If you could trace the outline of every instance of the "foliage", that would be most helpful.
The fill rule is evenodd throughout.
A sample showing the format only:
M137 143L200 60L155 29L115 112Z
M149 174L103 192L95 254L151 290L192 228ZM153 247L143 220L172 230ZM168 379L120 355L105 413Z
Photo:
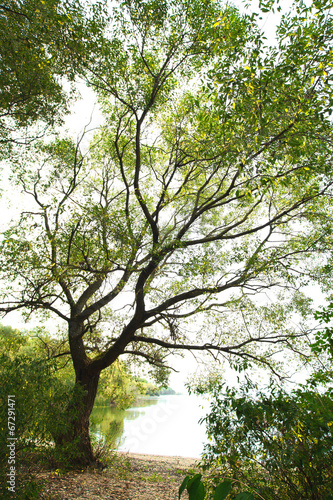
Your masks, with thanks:
M159 392L159 388L155 385L148 382L145 379L135 378L132 374L129 367L123 362L118 360L114 363L102 373L96 400L96 404L106 403L121 409L126 409L141 395L157 395Z
M81 143L57 136L45 144L35 144L13 161L14 177L30 203L7 229L0 244L1 312L20 310L55 315L68 326L68 339L78 387L86 390L81 422L88 434L88 424L101 372L123 355L148 361L164 382L169 373L166 357L173 352L202 351L232 359L236 355L246 364L254 362L278 371L275 353L282 344L294 352L300 352L302 338L308 334L309 301L299 289L316 281L316 254L324 257L330 252L332 187L332 95L333 58L332 47L333 18L324 1L314 1L311 10L298 1L277 27L277 41L269 48L256 23L256 15L241 14L236 8L211 0L127 0L109 5L112 22L102 34L97 23L94 51L78 65L80 73L97 92L107 120L84 153ZM272 303L264 297L268 290L275 299ZM261 2L263 10L275 2ZM87 444L87 460L91 460L91 450ZM73 421L73 429L81 427Z
M3 480L4 476L3 475L0 481L0 488L1 498L4 500L37 500L40 498L40 494L43 488L43 484L33 475L22 473L20 476L20 480L18 484L16 484L15 493L10 492L6 487Z
M324 383L330 382L327 380L327 376L332 380L333 345L333 329L331 323L333 316L333 307L332 296L330 296L328 305L315 312L314 317L323 325L327 325L323 328L319 328L315 335L314 341L311 345L312 352L320 359L321 363L320 369L317 369L317 379L320 374L324 377Z
M216 500L225 500L227 497L231 499L232 497L228 496L232 487L232 481L226 480L221 483L217 486L214 489L212 496L207 496L204 484L201 479L203 475L199 474L196 474L191 477L186 475L179 489L179 494L178 498L180 499L183 492L186 488L189 496L189 500L209 500L207 499ZM234 500L255 500L252 494L248 492L242 492L237 494L234 498Z
M28 337L21 334L18 330L13 328L9 326L0 325L0 350L1 354L6 354L12 359L18 356L19 353L26 349L28 342Z
M70 395L69 388L57 374L57 367L56 363L46 359L38 349L37 344L33 342L29 336L21 334L18 330L1 326L0 331L0 375L1 379L0 394L1 407L0 412L0 468L1 476L0 487L1 497L20 499L39 497L40 486L35 480L34 475L29 472L31 463L26 462L26 457L34 453L51 460L53 451L50 446L55 431L66 424L62 417ZM14 495L7 489L9 449L8 444L14 441L8 441L9 434L9 409L12 418L10 425L14 425L16 485Z
M213 350L269 363L265 350L255 355L254 346L282 341L291 346L298 333L287 321L298 310L305 316L308 302L299 294L284 304L280 295L278 307L254 308L251 295L273 287L296 288L309 282L313 251L326 252L326 231L319 230L320 224L328 218L331 156L331 124L328 118L327 89L323 66L330 72L330 16L324 29L313 16L302 22L286 17L281 26L279 54L276 47L266 48L252 18L242 16L229 6L215 29L212 23L221 13L217 3L186 4L185 0L174 6L158 2L146 17L145 5L123 4L121 9L115 7L112 37L105 41L90 83L98 87L109 122L99 133L87 156L67 138L34 148L19 159L16 167L17 181L36 206L5 232L1 247L3 278L12 281L2 295L3 311L16 309L45 310L84 331L85 349L100 353L92 361L94 369L103 369L124 352L139 356L162 369L167 352L177 349ZM196 316L197 344L187 334L189 316ZM262 330L256 336L246 319L251 314ZM285 25L299 22L297 39L290 34ZM104 315L110 331L103 335L97 324ZM115 300L126 304L122 313L114 309ZM233 336L229 331L227 317L235 324ZM114 56L121 51L127 61ZM311 60L304 71L304 58ZM240 44L246 50L240 59ZM105 56L109 64L100 63ZM199 83L192 82L195 73Z
M7 412L6 406L7 396L11 394L16 396L17 413L16 424L18 439L18 445L28 443L32 443L36 440L44 443L51 439L53 426L59 421L59 416L54 420L64 407L66 400L63 393L58 399L56 396L58 388L56 387L55 378L51 376L53 370L51 364L46 363L45 360L34 356L34 358L22 355L12 360L8 357L2 354L1 357L1 372L2 376L1 399L4 403L2 412ZM6 422L6 417L1 422Z
M41 133L42 129L26 132L26 127L39 122L46 126L54 126L68 107L68 97L63 87L64 80L73 81L94 48L98 34L102 31L106 21L106 13L101 2L94 2L92 6L83 5L77 0L26 0L22 2L8 0L0 6L0 29L1 33L0 46L0 134L1 154L5 152L4 146L12 142L24 142Z
M312 387L306 386L287 392L281 388L272 386L266 391L258 391L249 381L238 389L231 389L222 384L216 384L212 389L213 398L209 415L204 420L207 426L207 431L210 442L205 448L204 461L206 466L215 466L219 471L228 470L233 478L242 480L267 500L281 498L293 500L302 499L328 499L333 489L333 436L332 432L333 418L332 389L328 387L324 393L319 392Z
M333 331L332 324L333 310L332 295L327 296L327 305L322 307L314 312L314 318L320 322L314 330L314 334L309 344L311 355L305 361L308 370L311 374L308 379L308 386L314 388L319 387L323 388L331 385L333 374ZM322 277L324 275L323 281L326 281L326 275L332 275L332 268L330 263L320 268ZM330 256L329 261L332 260ZM329 285L328 283L323 286Z
M31 465L26 457L33 456L39 456L41 460L52 465L56 463L68 464L69 458L75 454L75 443L68 443L65 458L63 450L54 449L54 438L67 428L67 419L65 411L71 399L74 384L73 370L63 366L63 362L58 358L49 358L45 351L45 341L49 341L48 348L51 349L52 343L49 337L44 333L43 338L44 344L40 342L41 331L38 338L31 334L36 332L23 333L10 327L0 326L0 374L1 378L0 397L1 404L0 417L1 425L0 432L1 450L0 460L4 479L6 480L8 452L8 397L14 400L15 436L16 470L23 466L23 472ZM21 494L17 484L16 494L19 499ZM27 479L31 484L31 495L34 482ZM6 484L1 482L1 486L6 491ZM78 411L74 407L72 412ZM81 397L79 392L77 398Z
M56 360L47 359L37 348L29 345L29 339L18 332L7 327L2 328L6 336L5 342L1 345L7 344L6 351L1 351L1 387L2 415L1 422L7 422L5 415L7 411L7 395L14 395L17 409L16 422L17 443L18 447L50 443L57 426L65 425L61 417L69 400L70 392L73 386L73 377L70 384L67 377L59 377L59 366ZM24 346L17 353L17 346L19 342ZM2 435L6 432L6 428L2 426Z

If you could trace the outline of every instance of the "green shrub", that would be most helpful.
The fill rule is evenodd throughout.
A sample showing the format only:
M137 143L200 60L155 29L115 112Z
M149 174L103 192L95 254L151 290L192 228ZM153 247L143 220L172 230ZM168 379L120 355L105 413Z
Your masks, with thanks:
M201 474L196 474L194 475L185 477L179 489L178 499L180 500L183 492L186 488L190 500L226 500L224 499L233 500L254 500L254 497L251 492L242 491L235 496L233 493L233 481L225 480L212 489L213 490L207 493Z
M31 466L37 456L49 462L54 461L53 435L65 427L67 423L59 417L64 414L64 409L68 404L71 391L71 385L59 375L58 366L56 360L48 360L43 353L29 337L9 327L0 327L0 468L0 498L28 499L38 498L39 485L34 481ZM13 450L15 457L14 463L16 474L15 494L8 489L7 479L9 470L9 443L14 443Z
M333 409L332 388L322 393L310 387L305 386L287 393L283 388L272 387L266 392L257 390L249 383L245 383L239 390L227 388L224 384L215 384L212 390L213 396L209 415L205 418L210 443L205 448L204 463L205 467L212 467L224 474L228 471L232 478L241 480L255 490L267 500L275 500L279 498L286 500L329 500L333 491Z

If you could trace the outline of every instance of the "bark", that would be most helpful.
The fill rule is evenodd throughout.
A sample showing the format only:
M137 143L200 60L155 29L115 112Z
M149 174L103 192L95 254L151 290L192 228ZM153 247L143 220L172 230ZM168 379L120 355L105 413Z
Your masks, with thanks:
M82 373L80 380L76 381L73 392L72 398L65 411L63 424L63 428L55 438L56 445L61 455L68 456L70 461L69 466L86 466L93 463L95 460L91 443L89 430L90 416L94 405L99 379L99 373L92 375L88 373Z
M70 463L67 465L74 466L87 466L95 461L90 438L89 429L90 417L95 401L100 375L100 371L92 370L91 362L86 355L83 346L81 334L83 330L83 325L73 324L70 327L70 345L73 362L76 375L76 379L71 399L65 411L64 420L62 428L58 434L54 436L56 446L60 452L61 455L69 457Z

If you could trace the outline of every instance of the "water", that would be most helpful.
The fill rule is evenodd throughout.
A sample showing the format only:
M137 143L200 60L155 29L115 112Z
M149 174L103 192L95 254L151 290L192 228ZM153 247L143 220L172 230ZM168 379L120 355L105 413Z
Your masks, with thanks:
M111 446L119 450L134 453L138 453L199 458L203 451L203 447L206 440L204 424L199 425L198 420L207 414L208 404L204 399L195 396L177 395L146 398L139 405L126 410L120 410L108 407L95 407L92 414L92 432L99 436L103 436L110 442Z

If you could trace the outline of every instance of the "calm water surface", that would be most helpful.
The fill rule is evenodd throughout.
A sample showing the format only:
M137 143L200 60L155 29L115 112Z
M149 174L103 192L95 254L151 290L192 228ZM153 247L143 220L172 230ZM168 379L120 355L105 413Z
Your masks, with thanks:
M133 453L139 453L200 458L204 444L207 440L205 434L205 425L198 423L199 419L207 414L208 402L196 396L180 395L169 395L171 396L150 397L140 401L140 406L136 406L126 410L120 410L108 407L95 407L92 414L92 432L100 436L104 436L110 443L112 447L117 447L119 451L125 451Z

